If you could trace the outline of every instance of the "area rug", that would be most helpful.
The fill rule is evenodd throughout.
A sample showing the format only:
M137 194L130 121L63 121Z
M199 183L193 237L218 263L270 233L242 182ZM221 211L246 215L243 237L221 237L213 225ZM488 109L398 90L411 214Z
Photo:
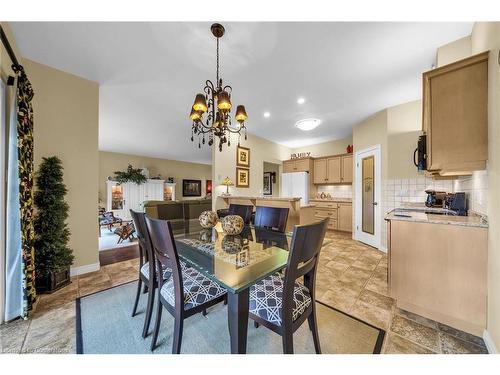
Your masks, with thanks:
M141 295L138 311L135 317L130 317L138 282L132 282L76 299L76 324L77 354L151 354L150 348L151 334L144 340L141 335L145 312L146 295ZM367 323L361 321L324 304L317 302L317 312L320 340L323 354L363 354L380 353L385 332ZM185 320L181 353L186 354L230 354L229 336L227 320L227 306L220 304L209 309L206 317L198 314ZM281 337L263 326L256 329L249 319L247 347L247 353L260 354L282 354ZM165 354L171 352L174 320L168 312L164 309L157 348L153 354ZM294 334L294 353L315 353L311 332L306 321Z

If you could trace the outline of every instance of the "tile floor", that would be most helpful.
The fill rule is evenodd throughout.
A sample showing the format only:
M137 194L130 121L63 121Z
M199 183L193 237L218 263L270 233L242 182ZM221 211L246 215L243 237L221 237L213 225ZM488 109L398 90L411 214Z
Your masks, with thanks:
M382 350L383 353L487 353L482 339L411 313L397 309L392 298L388 297L387 278L387 259L384 253L355 241L345 234L332 233L333 242L322 250L317 277L317 299L387 331ZM51 295L41 295L29 320L19 320L0 326L0 353L75 353L75 298L134 280L137 276L138 258L102 267L100 271L73 278L70 285Z

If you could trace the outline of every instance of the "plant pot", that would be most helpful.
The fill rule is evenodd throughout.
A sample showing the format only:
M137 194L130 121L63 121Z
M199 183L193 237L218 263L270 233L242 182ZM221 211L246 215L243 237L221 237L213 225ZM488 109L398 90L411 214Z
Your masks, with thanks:
M67 285L71 283L70 276L70 272L69 267L68 269L60 272L56 272L52 273L45 277L36 277L36 289L38 293L52 293L58 290Z

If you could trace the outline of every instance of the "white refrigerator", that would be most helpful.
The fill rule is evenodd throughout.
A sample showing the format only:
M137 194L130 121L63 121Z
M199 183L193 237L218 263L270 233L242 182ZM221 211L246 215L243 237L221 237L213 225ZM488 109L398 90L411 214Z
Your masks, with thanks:
M309 194L309 173L305 172L295 172L291 173L282 173L281 193L281 197L301 197L300 205L303 206L308 204Z

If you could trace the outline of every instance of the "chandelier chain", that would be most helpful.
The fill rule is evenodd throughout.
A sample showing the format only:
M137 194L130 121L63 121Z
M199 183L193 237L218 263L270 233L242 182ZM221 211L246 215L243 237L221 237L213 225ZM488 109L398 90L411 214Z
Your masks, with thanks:
M219 38L216 38L217 47L216 56L216 86L219 86Z

